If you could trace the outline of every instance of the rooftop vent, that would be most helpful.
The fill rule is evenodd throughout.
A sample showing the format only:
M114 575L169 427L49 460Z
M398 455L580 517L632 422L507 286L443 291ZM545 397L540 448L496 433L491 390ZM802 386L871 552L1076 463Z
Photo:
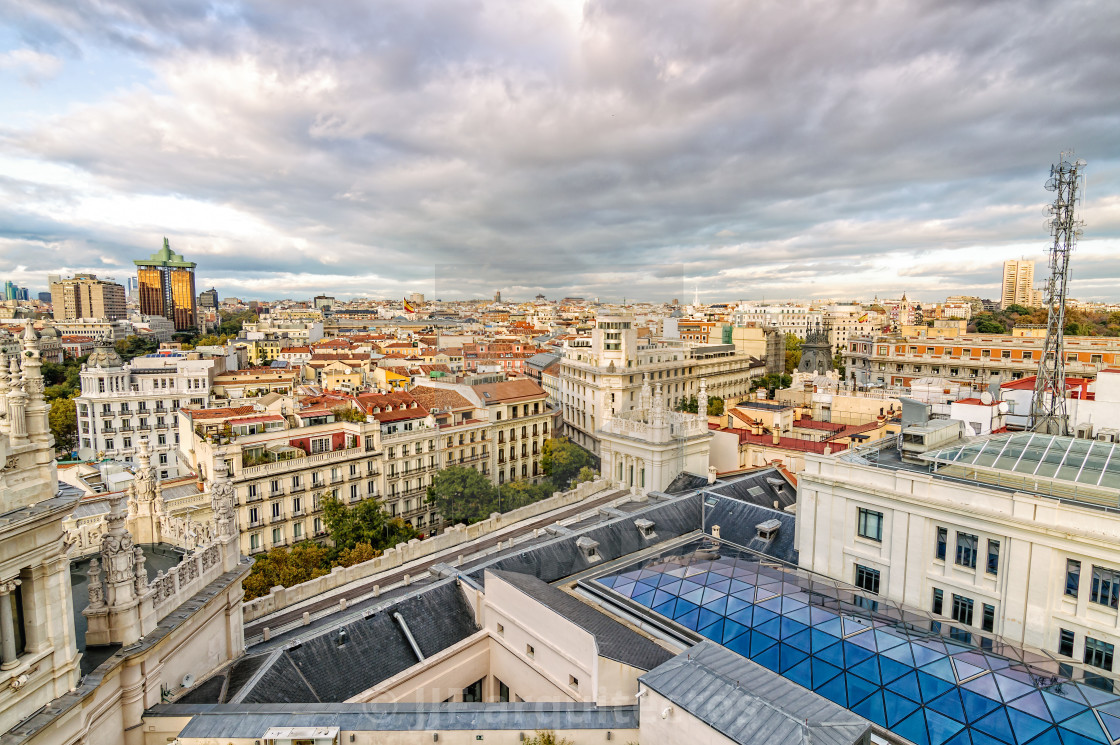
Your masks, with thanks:
M592 562L597 561L601 558L598 551L599 542L592 539L586 536L582 536L576 541L576 545L586 558Z
M655 523L649 520L644 518L639 518L633 522L643 537L652 539L657 537L654 531Z
M768 520L756 525L757 535L759 539L768 541L773 539L777 534L781 526L781 521L775 518Z

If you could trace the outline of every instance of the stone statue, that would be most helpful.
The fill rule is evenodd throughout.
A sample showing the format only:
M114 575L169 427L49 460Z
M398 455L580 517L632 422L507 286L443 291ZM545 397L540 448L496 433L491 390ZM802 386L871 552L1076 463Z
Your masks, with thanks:
M134 590L137 597L141 597L146 592L148 581L145 566L146 559L141 548L137 546L134 549Z
M104 589L102 583L100 563L94 557L90 562L88 573L88 582L89 608L98 609L104 606Z
M221 539L235 535L234 516L234 488L227 475L223 460L219 461L215 473L215 479L211 486L211 506L217 528L217 537Z

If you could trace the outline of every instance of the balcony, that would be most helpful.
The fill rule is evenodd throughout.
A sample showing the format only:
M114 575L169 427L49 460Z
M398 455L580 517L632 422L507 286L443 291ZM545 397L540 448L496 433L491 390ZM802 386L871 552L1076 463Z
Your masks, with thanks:
M286 517L282 514L274 515L270 516L269 523L272 524L280 523L285 521Z
M293 494L298 492L302 492L306 490L306 485L302 483L291 486L289 492Z
M339 484L345 481L345 477L341 474L332 474L330 482L332 484Z
M273 489L268 492L268 498L275 498L279 497L284 496L285 492L282 488L277 489Z
M254 521L249 521L246 527L252 529L250 528L254 528L263 527L265 523L262 519L258 519Z
M254 466L243 468L241 473L243 477L249 478L310 468L322 464L332 463L360 457L366 453L363 447L356 447L344 449L312 454L302 457L281 460Z
M246 496L245 501L246 504L258 502L262 501L263 498L261 494L257 493L258 494L250 494Z

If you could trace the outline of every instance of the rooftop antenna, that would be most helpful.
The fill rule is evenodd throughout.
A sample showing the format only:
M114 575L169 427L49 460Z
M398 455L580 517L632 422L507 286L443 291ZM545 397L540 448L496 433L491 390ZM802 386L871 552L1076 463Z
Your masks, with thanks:
M1049 218L1047 223L1054 241L1050 250L1050 271L1046 291L1048 314L1046 339L1036 378L1031 409L1031 430L1042 433L1065 436L1068 432L1068 416L1065 392L1064 323L1068 288L1070 254L1082 232L1083 221L1076 219L1076 209L1086 161L1079 159L1073 160L1073 151L1066 151L1060 154L1060 164L1052 165L1050 177L1044 186L1047 190L1055 192L1055 200L1048 208Z

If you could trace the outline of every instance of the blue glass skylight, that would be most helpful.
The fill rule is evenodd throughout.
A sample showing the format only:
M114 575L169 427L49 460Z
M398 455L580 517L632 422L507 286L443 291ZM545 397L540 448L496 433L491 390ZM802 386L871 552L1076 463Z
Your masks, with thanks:
M996 638L947 624L924 612L911 610L862 594L842 584L794 568L779 566L767 557L722 545L713 553L694 544L602 576L594 582L676 624L705 636L919 745L1115 745L1120 738L1120 695L1113 692L1113 678L1051 657L1013 647Z

